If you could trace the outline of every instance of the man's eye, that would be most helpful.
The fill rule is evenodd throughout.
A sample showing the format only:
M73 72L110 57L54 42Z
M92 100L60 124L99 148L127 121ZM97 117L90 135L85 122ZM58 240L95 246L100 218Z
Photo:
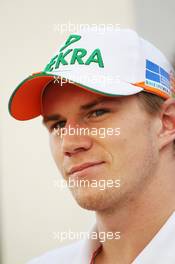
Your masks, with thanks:
M64 127L66 123L66 121L59 121L55 123L51 126L51 131L55 128L56 129L60 129Z
M96 118L105 114L109 112L109 110L107 109L98 109L94 111L93 110L90 114L90 117Z

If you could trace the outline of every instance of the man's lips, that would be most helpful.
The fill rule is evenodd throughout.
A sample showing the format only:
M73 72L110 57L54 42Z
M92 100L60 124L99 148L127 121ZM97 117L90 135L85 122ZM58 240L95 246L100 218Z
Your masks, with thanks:
M76 172L81 171L89 167L90 167L102 164L103 163L105 162L103 161L97 161L95 162L88 162L75 166L71 167L68 171L68 175L70 175Z

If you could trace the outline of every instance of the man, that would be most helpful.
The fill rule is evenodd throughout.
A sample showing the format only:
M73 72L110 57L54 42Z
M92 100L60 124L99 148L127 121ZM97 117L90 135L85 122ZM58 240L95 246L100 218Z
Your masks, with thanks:
M84 185L76 184L70 189L79 206L96 212L96 224L89 239L47 253L31 261L30 264L54 264L58 263L85 264L130 264L175 264L175 241L174 237L175 229L175 159L174 152L175 130L175 109L173 69L163 54L151 44L140 37L132 30L123 29L118 31L114 30L103 34L91 31L85 31L70 35L51 60L43 72L34 74L22 82L12 95L9 104L9 109L12 116L19 120L27 120L42 115L44 124L48 130L52 154L58 168L68 184L72 181L78 183L87 181ZM101 182L105 183L105 188L99 188ZM101 137L101 129L106 132ZM105 239L101 240L101 234L105 235ZM75 133L70 133L70 127Z

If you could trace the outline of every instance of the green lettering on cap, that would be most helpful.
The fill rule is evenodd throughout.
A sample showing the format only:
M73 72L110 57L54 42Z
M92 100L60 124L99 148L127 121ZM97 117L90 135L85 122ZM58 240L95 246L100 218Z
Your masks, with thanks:
M55 67L55 69L59 68L61 62L62 65L68 65L68 63L65 59L65 58L72 50L73 49L68 49L65 53L61 52L62 53L59 53L57 61Z
M101 53L100 49L95 49L85 63L87 65L88 65L92 62L98 63L99 67L104 67L104 63L103 62Z
M64 46L60 49L60 52L70 45L77 41L81 39L81 36L79 35L71 34L66 41Z
M78 63L79 64L84 64L84 63L82 59L87 53L87 51L85 49L81 48L75 48L71 59L70 64L75 64L76 60Z
M53 69L52 65L53 66L56 62L56 58L59 56L57 55L55 56L54 56L46 66L44 70L44 71L48 72L46 71L52 71Z

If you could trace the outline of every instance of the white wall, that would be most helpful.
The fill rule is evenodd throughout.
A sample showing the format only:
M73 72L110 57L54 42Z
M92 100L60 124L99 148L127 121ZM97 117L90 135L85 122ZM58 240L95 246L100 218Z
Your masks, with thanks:
M148 39L156 46L162 51L163 51L169 60L174 63L175 59L175 1L173 0L132 0L134 5L136 25L137 31L144 36L144 38Z
M71 229L77 232L88 230L94 220L93 213L80 209L76 204L68 191L60 191L53 186L54 180L60 176L52 159L49 150L47 133L42 126L40 118L26 122L22 122L14 120L8 114L7 107L9 97L17 84L31 73L43 69L48 60L64 37L54 30L54 25L61 23L106 23L119 24L123 27L130 27L135 28L135 19L132 1L128 0L95 1L91 0L85 1L47 1L1 0L0 6L1 44L1 74L0 101L1 113L0 111L1 135L1 171L2 213L3 235L1 238L3 258L2 264L22 264L32 257L40 254L49 249L60 246L59 241L54 240L51 232L64 231Z

